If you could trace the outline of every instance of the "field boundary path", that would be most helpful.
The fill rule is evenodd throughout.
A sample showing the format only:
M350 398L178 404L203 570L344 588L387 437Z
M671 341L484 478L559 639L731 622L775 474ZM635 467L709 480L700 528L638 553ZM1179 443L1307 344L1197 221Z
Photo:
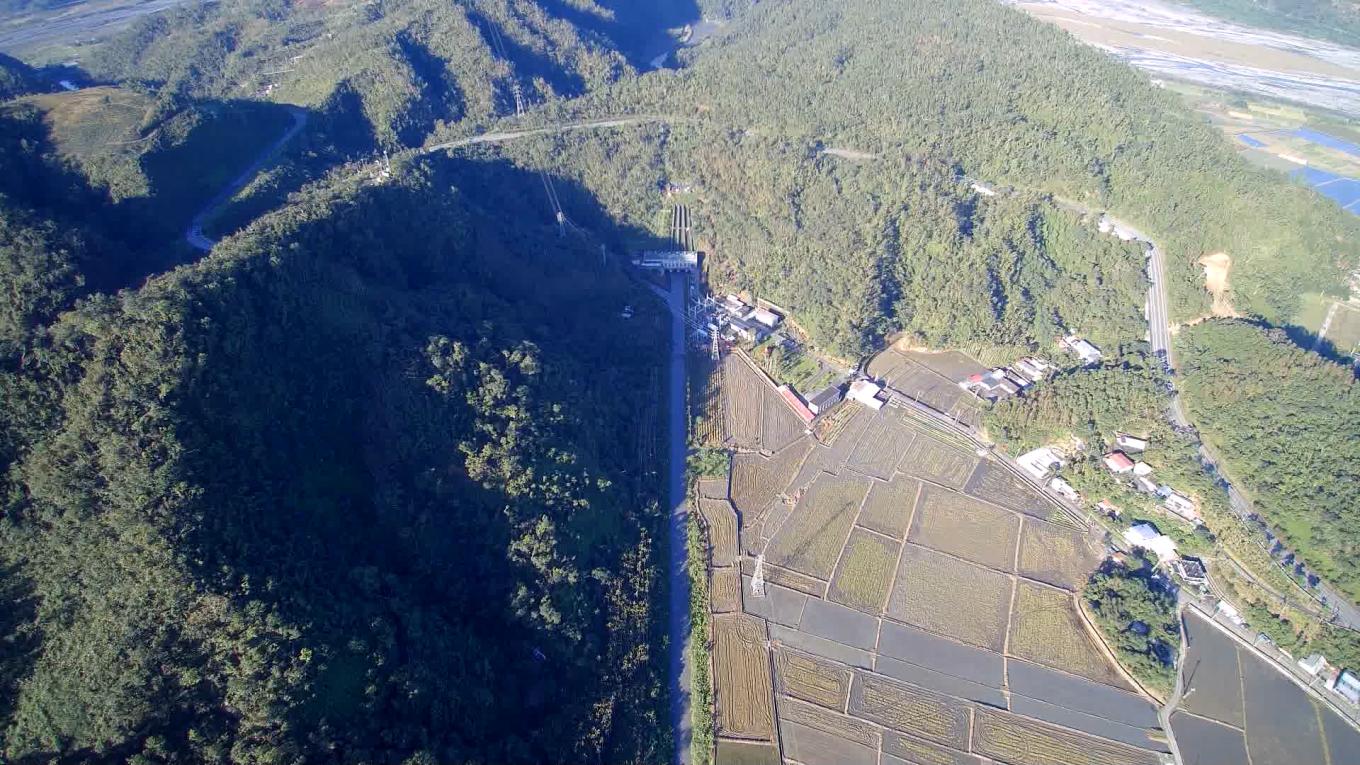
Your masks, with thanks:
M284 134L258 155L255 161L215 196L192 218L189 226L185 233L185 239L190 246L204 252L210 251L217 242L203 234L203 227L207 220L232 198L249 184L259 172L308 122L307 110L289 105L288 109L293 121Z

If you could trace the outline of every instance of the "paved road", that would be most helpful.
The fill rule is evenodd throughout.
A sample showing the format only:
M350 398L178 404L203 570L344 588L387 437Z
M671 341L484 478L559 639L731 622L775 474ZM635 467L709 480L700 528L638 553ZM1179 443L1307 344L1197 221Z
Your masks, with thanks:
M669 292L665 297L672 316L668 406L668 492L670 507L669 537L670 549L669 563L671 583L669 609L669 680L672 697L671 714L675 740L675 761L681 765L690 763L691 725L690 670L686 642L690 634L690 584L687 571L687 538L688 516L685 481L687 445L686 389L685 302L686 273L670 274Z
M621 127L647 123L676 121L677 118L660 115L606 118L595 120L561 124L521 130L487 133L432 145L420 149L417 153L424 154L481 144L500 143L533 136L564 133L580 130L588 130Z
M216 242L204 234L202 228L208 218L244 188L275 155L307 124L308 116L306 110L296 107L288 107L293 121L283 135L258 155L255 161L214 197L193 217L185 234L186 241L194 248L205 252L211 250Z
M1149 326L1149 342L1155 354L1162 359L1173 380L1175 366L1171 343L1166 271L1163 254L1151 239L1127 223L1106 215L1112 234L1126 240L1137 240L1147 247L1149 290L1146 307L1146 314ZM1206 470L1223 482L1232 512L1245 522L1252 523L1251 519L1255 513L1251 501L1224 477L1216 458L1205 445L1199 444L1199 457ZM1355 629L1360 629L1360 610L1337 590L1324 582L1316 588L1316 592L1336 614L1338 623ZM1193 427L1185 412L1178 392L1172 383L1167 415L1173 425L1183 429Z

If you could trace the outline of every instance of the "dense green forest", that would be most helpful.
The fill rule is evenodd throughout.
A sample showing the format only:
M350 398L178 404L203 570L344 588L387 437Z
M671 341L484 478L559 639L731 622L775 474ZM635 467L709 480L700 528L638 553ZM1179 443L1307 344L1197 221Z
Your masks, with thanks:
M1349 0L1178 0L1208 14L1244 24L1291 32L1353 46L1360 46L1360 6Z
M787 280L785 301L800 313L836 316L826 341L873 333L865 314L881 315L874 293L888 247L866 246L846 258L844 230L873 243L884 228L860 213L838 222L840 241L827 239L797 278L787 279L808 257L772 250L759 232L789 227L816 238L818 230L802 221L849 198L872 211L904 187L922 185L908 165L935 177L925 188L939 188L963 176L1067 198L1091 208L1110 208L1156 238L1168 255L1175 318L1184 319L1207 312L1209 301L1198 260L1207 253L1226 251L1233 257L1232 298L1239 310L1282 323L1294 317L1300 292L1336 290L1347 268L1360 261L1360 222L1306 190L1239 160L1221 134L1187 111L1174 94L1151 87L1145 76L1073 40L1067 33L987 0L829 3L794 0L759 4L692 57L688 69L621 83L575 107L594 112L628 110L692 115L730 133L728 165L752 154L734 147L758 146L745 178L718 174L709 162L695 169L714 176L699 193L704 198L739 189L750 203L743 228L732 230L704 204L695 215L710 216L718 256L746 281L758 285ZM868 152L855 187L811 182L823 163L849 161L817 153L824 146ZM962 273L979 282L955 287L983 301L996 281ZM935 204L965 209L972 205L964 185Z
M1354 532L1360 522L1360 394L1353 371L1297 347L1280 330L1266 330L1243 321L1211 321L1184 329L1177 339L1185 404L1208 442L1221 456L1225 468L1253 501L1257 509L1307 563L1353 598L1360 597L1360 543Z
M1108 561L1093 575L1083 591L1083 599L1122 664L1143 684L1164 696L1169 696L1175 685L1177 671L1176 664L1181 642L1177 596L1169 583L1155 577L1155 563L1140 555L1123 562Z
M507 167L472 167L442 161L413 167L389 185L334 184L259 222L203 259L115 297L93 296L62 317L53 315L80 292L87 243L30 213L6 212L0 245L21 270L0 273L24 297L5 308L2 428L5 462L0 568L7 600L0 711L3 756L170 762L258 761L429 762L655 761L666 748L658 629L657 490L650 473L662 316L586 242L559 240L550 227L507 226L539 179ZM628 323L618 317L625 302L639 309Z

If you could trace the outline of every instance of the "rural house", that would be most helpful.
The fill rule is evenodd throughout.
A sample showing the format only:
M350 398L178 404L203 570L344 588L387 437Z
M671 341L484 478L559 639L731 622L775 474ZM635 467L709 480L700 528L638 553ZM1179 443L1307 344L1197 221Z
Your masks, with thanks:
M1125 453L1118 451L1114 451L1103 456L1102 461L1105 465L1112 473L1121 474L1134 470L1134 462Z

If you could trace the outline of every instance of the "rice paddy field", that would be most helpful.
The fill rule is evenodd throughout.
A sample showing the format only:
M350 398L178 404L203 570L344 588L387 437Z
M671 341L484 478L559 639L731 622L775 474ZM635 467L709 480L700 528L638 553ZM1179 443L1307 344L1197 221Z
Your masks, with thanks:
M1153 763L1167 750L1152 703L1122 685L1117 668L1091 643L1072 592L1098 564L1099 542L1062 523L1060 509L991 458L973 453L965 436L939 432L890 405L874 412L850 402L776 451L739 447L728 484L732 505L707 499L700 509L723 543L713 547L711 582L714 633L713 660L719 763L780 761L805 765L979 765L985 760L1018 765ZM732 422L742 422L739 406L765 406L755 399L722 403ZM932 358L945 373L956 359ZM735 528L715 516L720 508L728 511Z

